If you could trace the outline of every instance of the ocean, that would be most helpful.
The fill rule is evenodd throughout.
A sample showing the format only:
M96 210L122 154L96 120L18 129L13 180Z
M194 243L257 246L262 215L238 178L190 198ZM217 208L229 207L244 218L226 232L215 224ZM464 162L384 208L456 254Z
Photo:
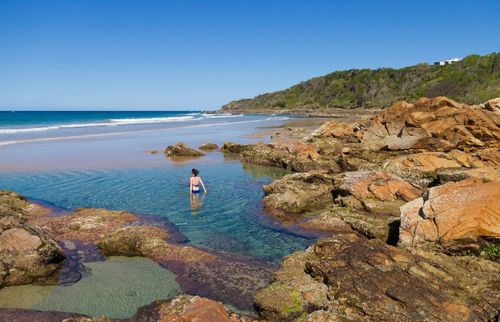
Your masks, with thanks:
M45 141L116 135L132 132L148 131L171 128L187 128L206 127L223 125L252 123L266 121L273 121L283 119L283 117L271 116L249 116L225 114L210 114L198 111L61 111L0 111L0 145L41 141Z

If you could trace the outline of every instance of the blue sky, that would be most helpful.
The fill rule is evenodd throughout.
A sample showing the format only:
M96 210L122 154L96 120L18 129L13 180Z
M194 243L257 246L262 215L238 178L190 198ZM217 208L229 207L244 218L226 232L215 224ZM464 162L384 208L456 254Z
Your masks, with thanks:
M298 82L333 71L354 68L399 67L476 53L485 54L500 50L500 0L455 1L288 1L268 0L154 1L100 0L20 1L0 0L0 109L214 109L229 101L285 88Z

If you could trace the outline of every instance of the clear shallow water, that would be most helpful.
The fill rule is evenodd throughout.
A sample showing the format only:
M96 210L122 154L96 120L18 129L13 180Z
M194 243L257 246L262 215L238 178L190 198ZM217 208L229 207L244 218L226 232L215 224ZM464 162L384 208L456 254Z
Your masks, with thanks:
M254 166L243 165L235 160L225 160L221 153L215 152L204 158L183 163L166 163L164 167L99 170L54 171L20 172L0 172L0 188L16 191L31 198L40 199L62 208L95 207L128 211L165 217L186 235L192 245L274 261L292 252L303 249L312 243L312 239L284 230L278 222L262 214L262 185L271 182L272 178L283 174L283 170ZM208 194L199 196L197 200L190 200L188 186L190 170L194 167L200 169L201 175L207 186Z
M91 316L106 316L112 318L126 318L134 315L138 307L149 304L156 299L170 299L181 293L180 287L175 280L175 275L149 259L137 257L113 257L103 262L85 263L85 265L90 274L74 284L67 286L49 286L27 285L17 286L0 289L0 307L9 308L20 308L78 313Z
M313 244L314 238L304 233L288 230L262 212L263 185L284 174L283 170L242 164L235 159L227 159L218 151L198 159L182 162L172 162L161 153L153 155L146 152L153 149L161 151L168 145L182 141L193 147L208 142L220 144L228 140L244 143L258 140L253 136L260 126L269 127L283 125L283 119L267 116L234 116L210 117L198 113L195 119L176 121L81 127L60 127L39 131L0 134L0 188L16 191L30 198L42 201L61 208L96 207L128 211L165 218L187 237L189 243L195 246L244 256L276 264L282 257ZM24 297L30 307L45 310L55 309L92 315L102 312L115 317L132 315L139 306L151 302L152 297L162 298L177 290L176 285L164 286L161 294L155 293L155 286L150 286L147 266L142 273L123 273L129 263L123 263L123 267L109 264L105 275L98 268L72 287L72 293L59 286L38 288L31 286L15 288L17 293L6 293L9 289L0 290L0 307L22 305L4 301ZM129 288L128 279L112 279L114 273L128 275L146 288L134 302L113 302L109 299L103 300L102 306L88 302L94 295L100 298L98 289L91 291L91 286L103 276L110 276L110 289L125 290ZM193 200L189 197L189 178L192 167L198 168L210 192ZM18 124L0 125L0 129L44 127L52 126L55 121L42 119ZM59 120L55 124L71 125L75 120ZM95 122L93 118L78 122ZM151 117L141 113L142 119Z

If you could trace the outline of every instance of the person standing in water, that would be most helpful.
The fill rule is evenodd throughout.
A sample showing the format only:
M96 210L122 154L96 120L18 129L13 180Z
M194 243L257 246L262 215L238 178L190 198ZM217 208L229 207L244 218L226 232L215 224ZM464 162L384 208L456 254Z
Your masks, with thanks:
M192 169L192 175L190 179L190 194L199 194L200 192L200 184L203 189L206 194L207 192L206 188L205 186L201 178L201 177L198 176L199 172L197 169Z

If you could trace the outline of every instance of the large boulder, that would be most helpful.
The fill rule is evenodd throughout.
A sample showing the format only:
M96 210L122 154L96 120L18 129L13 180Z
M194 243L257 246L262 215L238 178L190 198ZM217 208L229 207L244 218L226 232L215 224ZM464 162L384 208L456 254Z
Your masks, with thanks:
M265 206L268 211L279 216L294 215L301 214L324 208L333 205L332 188L333 190L333 177L328 174L320 172L309 172L305 173L300 173L290 174L263 187L265 195L263 201Z
M25 198L11 192L1 190L0 195L0 287L6 286L26 284L34 282L41 283L54 283L58 280L56 274L62 266L65 256L62 250L53 239L50 238L46 233L34 226L27 223L27 217L30 211L36 208L29 203Z
M158 300L144 307L140 308L132 320L137 321L197 321L238 322L249 322L253 320L248 317L237 314L229 310L220 302L197 296L182 295L170 300Z
M399 243L404 246L414 246L430 242L440 244L444 246L449 246L462 240L476 240L480 237L500 238L500 181L486 182L475 179L468 179L460 182L453 182L431 188L425 196L414 200L401 207L401 219Z
M164 153L169 157L200 157L205 155L201 152L191 148L185 144L181 142L179 142L174 145L169 146L165 149Z
M256 305L262 317L267 320L348 321L481 321L494 320L500 309L500 297L498 291L498 274L500 264L473 257L453 257L437 253L422 252L415 254L403 249L390 246L377 239L368 240L351 233L345 233L322 239L304 252L296 253L285 258L280 269L275 274L274 281L270 286L259 291L256 296Z
M468 148L483 147L492 142L498 142L500 138L499 118L487 109L479 109L463 104L458 103L445 97L437 97L432 99L422 98L411 104L403 101L395 104L375 117L367 124L364 132L363 141L365 148L373 150L392 150L425 149L433 151L446 151L456 148L461 149Z

